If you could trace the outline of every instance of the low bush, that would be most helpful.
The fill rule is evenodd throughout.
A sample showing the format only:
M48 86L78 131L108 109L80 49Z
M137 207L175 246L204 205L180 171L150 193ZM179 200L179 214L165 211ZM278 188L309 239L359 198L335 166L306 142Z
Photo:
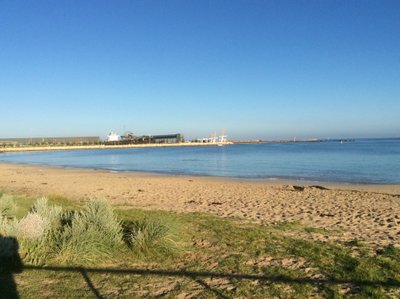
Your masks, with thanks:
M178 249L177 245L169 231L169 229L165 224L150 220L145 219L137 221L125 221L123 224L123 235L124 241L132 251L142 255L154 255L163 256L172 254Z
M10 216L15 214L16 210L16 204L14 203L14 199L12 195L0 193L0 215L6 216Z
M12 197L2 195L0 219L0 234L6 236L15 237L21 243L21 253L25 261L32 264L42 264L52 260L67 263L83 263L94 260L103 256L110 254L113 249L122 244L122 228L120 223L117 219L111 206L106 201L100 200L93 200L87 203L83 210L77 213L69 211L63 213L61 207L49 205L47 198L42 198L38 199L27 215L18 221L15 217L8 213L15 206Z
M0 235L9 236L16 236L17 232L17 228L18 222L14 217L10 217L5 215L2 215L0 212Z
M62 208L58 206L52 205L54 206L50 206L48 203L48 199L44 197L43 197L39 199L38 199L32 208L32 212L38 215L43 219L44 223L44 229L46 232L50 230L59 226L60 216L62 212Z
M169 255L174 252L177 247L166 225L154 221L144 220L121 223L117 218L111 205L104 200L92 200L86 203L80 211L63 211L61 207L54 205L50 205L47 198L39 198L26 215L19 220L9 212L15 210L15 205L12 198L2 194L1 199L6 199L0 203L0 235L16 238L20 244L20 252L25 262L36 265L56 262L63 264L78 264L83 265L92 263L99 259L109 257L114 253L120 250L124 243L138 255Z
M83 263L92 262L98 258L103 257L108 255L122 243L122 231L120 223L115 216L112 207L106 201L98 200L92 200L85 206L84 210L78 213L68 212L63 215L61 221L64 225L52 237L55 243L57 254L56 258L59 262L66 263Z
M22 239L25 240L32 240L41 238L44 234L46 229L45 225L46 225L44 218L37 213L28 213L25 217L20 220L17 225L17 236Z

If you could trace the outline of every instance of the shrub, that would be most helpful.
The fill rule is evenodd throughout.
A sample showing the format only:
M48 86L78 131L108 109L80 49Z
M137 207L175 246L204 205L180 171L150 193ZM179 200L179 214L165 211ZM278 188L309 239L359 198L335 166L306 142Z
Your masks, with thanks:
M25 240L30 240L37 239L43 237L46 228L44 219L37 213L28 213L25 217L20 220L17 225L17 234L18 238Z
M27 215L19 221L14 217L0 213L0 234L5 236L16 237L20 243L21 254L26 262L32 264L42 264L54 261L69 264L84 264L91 263L101 258L110 256L113 251L119 250L124 241L135 253L143 255L165 255L173 253L177 247L171 236L167 226L158 222L145 220L124 223L124 227L118 220L111 205L103 200L90 200L80 212L70 211L62 211L61 207L49 205L47 198L39 198ZM13 204L11 196L2 205L4 211L10 211Z
M84 210L80 213L80 217L76 218L88 226L92 225L94 227L103 234L103 240L108 243L112 246L122 243L122 230L120 221L118 221L113 209L111 205L107 201L103 200L96 199L88 202Z
M17 219L13 217L9 217L5 215L0 214L0 235L9 236L14 236L14 238L17 234L17 227L18 223Z
M10 216L14 214L15 214L17 208L14 202L14 199L12 195L4 194L1 193L0 196L0 214L3 215Z
M174 253L177 249L177 245L171 235L167 226L158 222L145 219L140 221L128 221L124 222L124 241L132 250L139 254L150 255L166 255Z
M116 219L111 206L105 200L91 200L80 213L65 213L63 221L65 224L59 232L53 236L56 244L58 255L57 260L66 263L73 263L80 262L82 263L91 262L100 257L109 255L111 251L122 243L122 234L120 222Z
M21 243L21 251L26 262L33 264L40 264L44 263L54 255L55 241L54 236L60 228L61 224L60 223L61 207L55 206L49 206L47 198L44 197L37 200L28 215L21 219L17 225L18 231L18 237Z
M44 197L38 199L34 205L31 210L35 213L41 217L44 223L44 230L47 232L52 229L56 229L60 224L60 216L62 212L62 208L58 206L49 206L48 203L48 199Z
M32 264L38 265L39 264L43 264L50 259L53 253L52 248L53 248L52 244L51 239L46 236L48 235L43 235L42 237L34 239L20 239L21 250L21 254L24 258L25 262Z

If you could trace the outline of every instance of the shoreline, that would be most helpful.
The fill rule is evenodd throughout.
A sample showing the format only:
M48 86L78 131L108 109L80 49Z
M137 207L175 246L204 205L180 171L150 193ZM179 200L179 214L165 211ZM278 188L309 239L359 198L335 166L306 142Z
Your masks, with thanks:
M285 178L267 177L263 178L241 177L230 177L207 175L201 175L182 173L173 173L158 171L160 172L154 171L155 172L136 170L117 170L105 168L83 167L72 167L60 165L39 164L35 164L19 162L14 162L0 161L0 165L13 165L25 167L32 167L62 169L79 171L80 170L87 171L85 170L108 173L125 174L137 176L158 176L162 177L193 178L207 180L216 180L236 182L259 183L274 186L288 185L310 187L321 187L336 190L370 191L368 192L382 193L396 195L400 195L400 183L372 183L325 181L296 179L297 178Z
M91 198L103 198L115 206L124 209L163 210L178 213L208 213L222 217L231 218L268 225L273 224L299 222L310 227L344 231L340 237L336 236L311 234L311 237L323 241L348 241L357 239L379 247L391 244L400 247L400 185L356 185L308 184L291 181L254 181L216 177L186 176L175 176L149 173L127 172L111 172L106 170L84 169L0 163L0 190L7 193L39 197L43 196L64 197L72 200L85 201Z
M116 170L103 168L81 167L71 167L59 165L35 164L10 162L0 161L0 172L6 167L10 166L12 168L27 168L44 170L48 169L72 171L77 172L88 172L110 174L115 174L126 175L134 177L158 177L184 179L196 179L206 181L216 181L236 183L263 184L270 186L284 186L288 185L304 187L326 188L330 190L339 190L364 191L387 194L398 195L400 196L400 183L398 184L367 183L335 182L290 179L280 178L255 178L229 177L206 175L196 175L180 173L152 172L147 171L123 170Z
M83 150L112 149L135 148L147 148L170 147L176 147L199 146L209 146L230 145L235 143L229 142L222 143L164 143L136 144L105 145L104 144L98 145L82 145L60 146L52 146L18 147L8 147L0 148L0 153L21 152L38 152L55 151L78 150Z

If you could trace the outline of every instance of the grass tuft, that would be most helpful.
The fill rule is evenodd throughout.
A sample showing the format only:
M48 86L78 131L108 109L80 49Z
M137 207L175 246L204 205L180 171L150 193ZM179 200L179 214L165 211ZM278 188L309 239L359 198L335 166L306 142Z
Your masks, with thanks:
M14 197L13 196L8 194L4 194L0 193L0 215L9 216L14 215L16 211L17 207L14 201Z
M68 264L81 263L85 264L94 261L100 257L109 256L113 250L122 244L122 229L120 223L116 218L110 205L105 200L91 200L81 212L77 213L67 212L62 215L61 223L63 223L62 228L53 237L58 254L56 260L59 262Z
M0 235L9 236L13 236L14 238L17 234L17 228L18 222L16 218L12 217L10 217L0 214Z
M63 212L61 207L53 205L48 205L48 198L39 198L25 217L18 221L16 217L0 214L0 234L7 236L12 236L17 238L21 244L21 252L26 262L33 264L42 264L54 261L68 264L75 263L86 264L106 255L108 256L115 249L122 244L122 230L121 223L118 221L110 204L103 200L92 200L86 204L82 211L78 212L73 212L69 211ZM7 206L11 206L11 201L8 201Z
M27 215L18 222L17 229L17 234L18 238L26 240L30 240L37 239L41 238L44 234L46 229L46 223L43 217L37 213L28 213Z
M155 255L162 256L174 254L178 248L176 243L173 239L167 226L159 222L146 219L135 221L125 221L123 224L123 235L124 241L132 251L142 255Z

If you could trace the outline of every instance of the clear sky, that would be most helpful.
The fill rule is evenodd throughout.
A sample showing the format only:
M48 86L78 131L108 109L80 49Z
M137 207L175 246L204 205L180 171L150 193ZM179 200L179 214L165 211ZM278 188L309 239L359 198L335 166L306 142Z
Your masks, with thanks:
M108 1L92 0L78 1L0 0L0 138L11 137L105 135L111 130L121 133L129 130L138 135L183 132L187 138L201 137L225 128L228 136L234 139L246 138L367 137L400 137L400 0L347 0L339 1L317 0L270 1L264 0L167 0Z

